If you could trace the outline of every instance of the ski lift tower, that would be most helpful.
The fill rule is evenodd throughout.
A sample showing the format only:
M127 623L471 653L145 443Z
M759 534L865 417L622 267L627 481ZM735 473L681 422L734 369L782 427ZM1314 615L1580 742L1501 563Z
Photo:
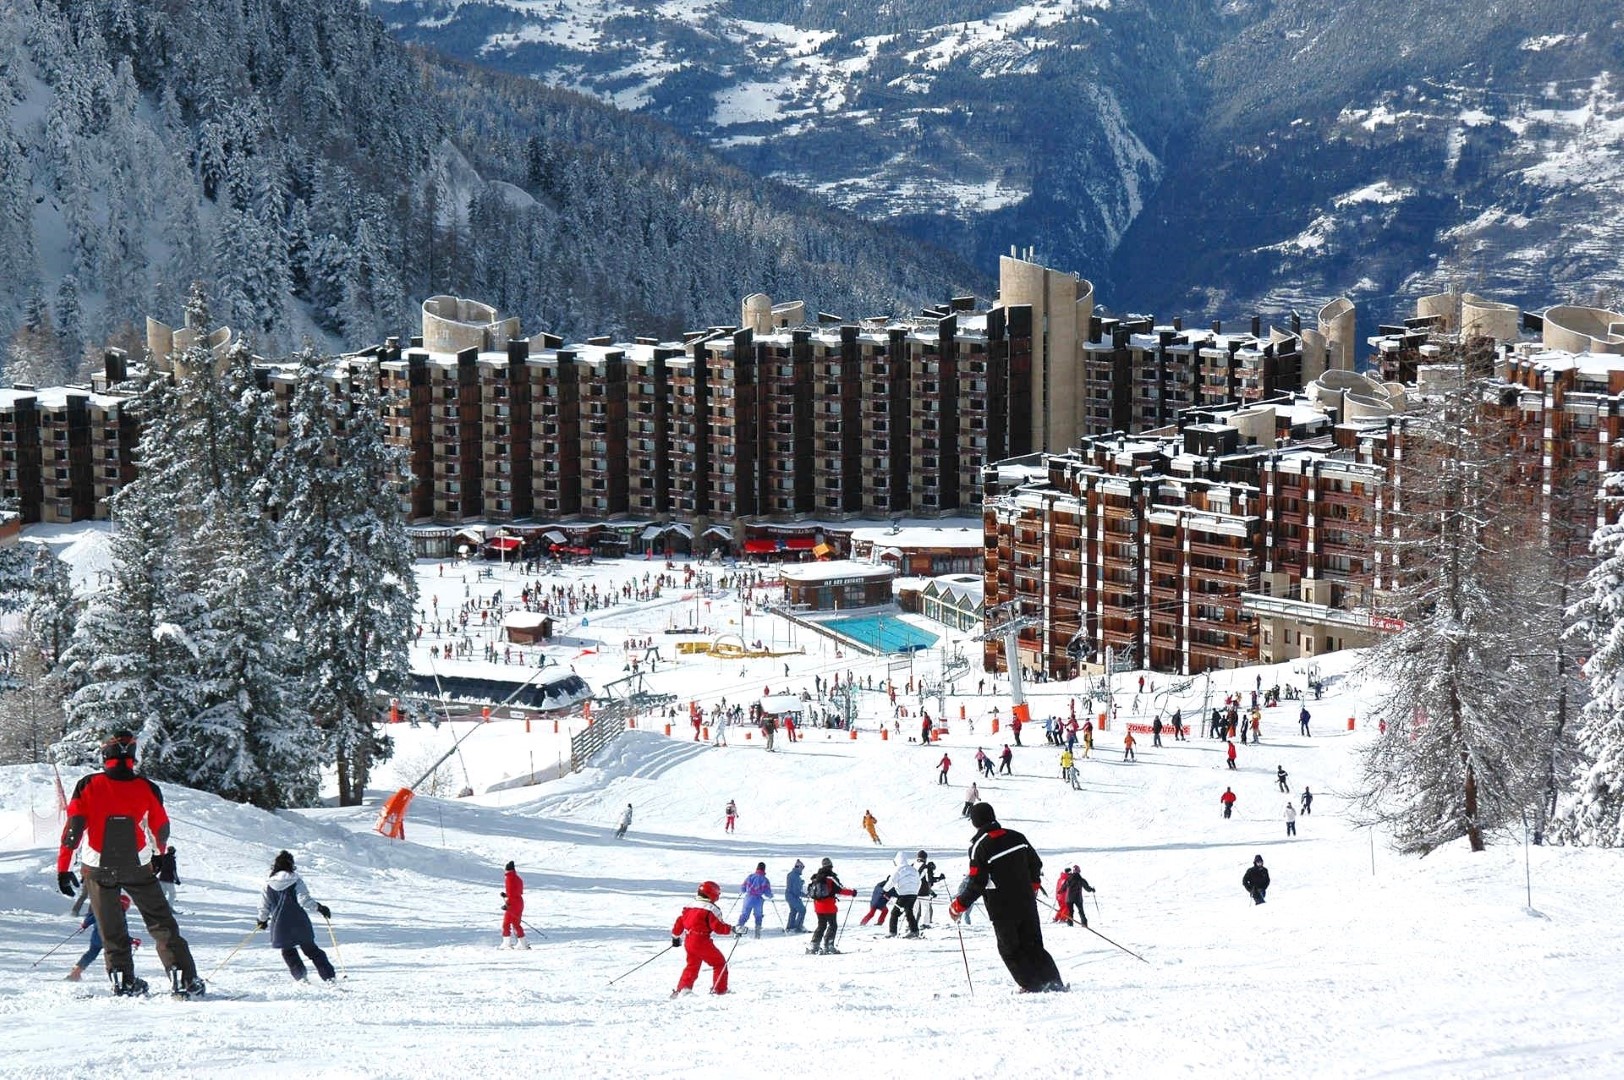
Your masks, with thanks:
M1004 645L1005 657L1010 679L1011 716L1025 725L1031 722L1030 709L1025 700L1018 649L1018 638L1022 631L1041 624L1041 620L1034 616L1019 614L1018 601L1011 601L986 609L987 628L973 639L980 641L1001 639Z

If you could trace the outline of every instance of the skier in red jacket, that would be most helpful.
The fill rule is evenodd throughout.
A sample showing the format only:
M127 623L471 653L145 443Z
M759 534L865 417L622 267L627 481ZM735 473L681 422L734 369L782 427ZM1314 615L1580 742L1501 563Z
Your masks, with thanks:
M524 905L523 895L524 881L516 872L514 861L509 861L505 867L504 888L502 893L503 905L502 939L498 947L508 947L526 949L531 948L526 940L522 918ZM514 939L509 941L510 928Z
M716 905L722 892L715 882L707 881L700 884L696 891L698 901L685 907L674 923L671 931L673 948L682 943L685 947L687 960L673 997L690 992L695 984L701 964L708 963L713 970L713 994L725 994L728 987L727 963L712 939L712 934L731 935L733 931Z
M120 894L127 894L140 912L178 996L201 996L206 990L169 904L157 882L154 863L167 846L170 824L158 785L135 774L136 740L129 731L118 731L102 745L103 771L81 778L66 809L67 817L57 861L59 890L73 897L79 888L70 868L77 850L83 883L105 945L105 961L116 995L144 995L147 984L134 976L131 942Z

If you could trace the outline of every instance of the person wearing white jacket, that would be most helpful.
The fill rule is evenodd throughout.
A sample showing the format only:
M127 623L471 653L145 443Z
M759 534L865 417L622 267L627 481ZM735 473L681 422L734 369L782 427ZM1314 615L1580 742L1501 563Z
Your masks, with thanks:
M887 885L887 891L895 898L889 925L889 937L897 936L900 916L906 915L908 926L907 937L914 938L919 936L918 923L915 906L920 883L919 873L904 852L898 852L894 859L894 869Z
M301 951L311 960L323 981L332 981L336 974L324 951L316 945L313 927L307 912L319 914L324 920L330 920L331 913L326 906L315 901L295 868L293 856L285 850L276 855L258 910L256 930L271 929L272 947L279 949L293 979L304 982L308 975L299 955Z

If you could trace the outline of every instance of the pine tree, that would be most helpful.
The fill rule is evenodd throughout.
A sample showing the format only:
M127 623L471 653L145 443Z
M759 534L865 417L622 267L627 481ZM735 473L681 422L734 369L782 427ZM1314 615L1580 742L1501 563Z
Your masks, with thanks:
M26 607L25 626L48 673L56 666L71 641L78 618L78 605L67 565L46 546L37 544L30 576L30 597Z
M1599 527L1591 541L1591 551L1600 559L1588 576L1572 611L1573 635L1591 651L1584 671L1593 696L1583 711L1578 739L1583 762L1576 772L1572 803L1558 814L1551 835L1558 842L1601 847L1624 847L1624 523ZM1609 485L1614 500L1623 492L1616 482Z
M360 804L373 764L392 750L378 731L379 697L403 683L414 602L412 556L401 518L399 493L378 478L406 471L397 451L383 442L375 369L363 364L350 377L309 350L300 354L285 443L271 471L277 482L276 507L280 515L279 576L288 607L288 624L296 629L298 665L305 677L306 707L322 731L325 758L336 765L342 805Z
M1462 360L1453 385L1417 406L1404 425L1388 528L1379 544L1388 567L1397 567L1405 582L1391 602L1407 628L1381 641L1370 653L1364 668L1382 691L1373 704L1373 717L1387 722L1387 734L1365 750L1360 807L1365 822L1387 824L1400 851L1424 854L1464 836L1474 852L1483 850L1489 832L1519 819L1523 810L1534 805L1549 751L1546 703L1529 693L1531 666L1550 663L1527 619L1521 563L1539 530L1504 504L1509 461L1480 414L1482 371L1476 364Z

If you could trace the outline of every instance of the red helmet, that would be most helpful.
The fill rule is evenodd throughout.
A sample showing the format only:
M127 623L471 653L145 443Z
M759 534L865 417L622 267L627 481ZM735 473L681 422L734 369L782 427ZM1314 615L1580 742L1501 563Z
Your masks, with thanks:
M697 889L697 894L700 898L714 903L720 899L721 893L720 887L714 881L705 881L700 884Z

